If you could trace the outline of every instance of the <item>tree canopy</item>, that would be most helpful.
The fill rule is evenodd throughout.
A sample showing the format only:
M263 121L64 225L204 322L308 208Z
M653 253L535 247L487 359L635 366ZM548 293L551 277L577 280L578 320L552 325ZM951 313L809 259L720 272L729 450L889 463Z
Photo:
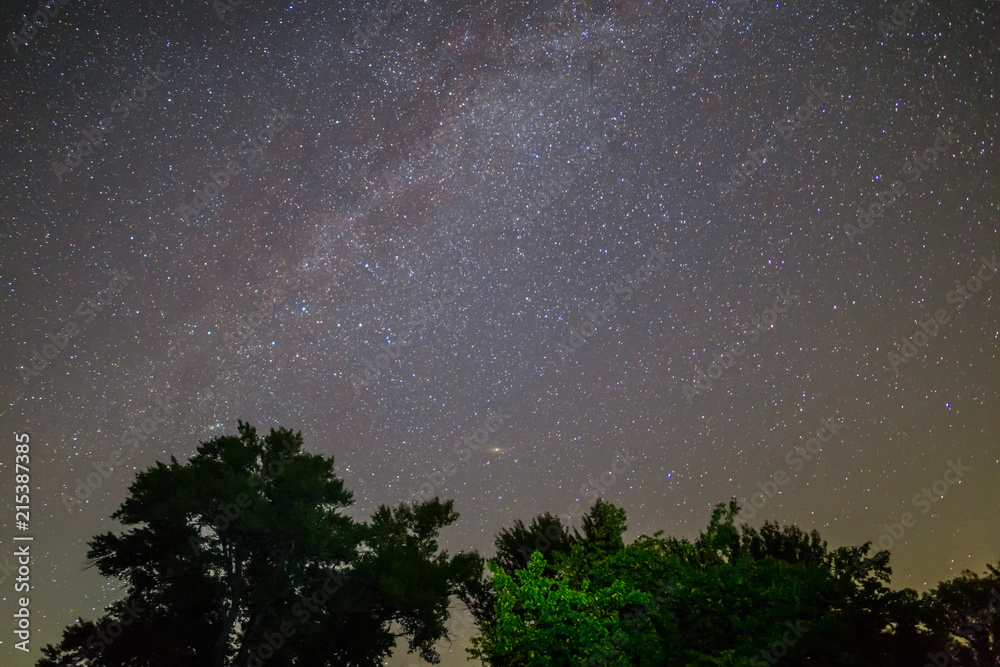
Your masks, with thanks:
M448 638L449 600L455 595L467 605L481 630L468 652L488 667L635 666L754 667L758 665L883 667L891 665L1000 667L1000 568L990 565L983 577L968 571L926 593L890 588L889 552L872 552L872 543L831 549L818 533L766 521L759 529L736 522L741 508L735 500L715 507L706 528L694 539L664 537L662 531L626 543L626 510L598 499L575 529L548 512L500 531L495 540L496 557L489 561L473 551L450 555L438 547L439 532L459 519L450 500L379 507L367 522L345 515L354 498L334 472L334 459L304 452L301 434L278 428L261 438L252 426L239 422L238 434L203 442L188 462L159 463L139 473L121 507L112 515L125 529L95 536L89 543L88 557L102 575L120 582L122 593L97 620L81 620L65 629L61 643L45 647L39 667L216 667L381 665L399 643L428 662L438 663L437 643Z
M200 445L195 456L183 465L173 458L139 473L121 507L112 516L128 529L119 534L109 532L91 539L88 556L103 576L121 580L125 596L96 621L82 621L66 629L60 645L45 647L41 667L84 665L212 666L254 665L380 665L401 637L428 662L439 661L434 644L446 634L449 596L481 573L482 560L473 553L450 556L438 549L438 532L458 519L451 502L432 500L412 506L380 507L369 522L357 522L341 512L352 503L352 495L334 473L334 459L303 452L301 434L279 428L261 439L252 426L239 422L239 436L221 436Z
M735 523L740 507L735 501L716 506L708 526L695 540L664 538L660 532L625 545L626 516L622 509L598 500L583 521L583 534L577 532L557 550L536 550L524 566L511 568L511 536L530 537L520 522L497 538L498 559L488 562L493 578L483 581L483 595L469 605L478 618L482 636L473 639L470 655L493 667L522 665L709 666L796 665L921 665L936 659L941 667L955 657L953 664L997 667L998 619L995 613L1000 577L995 567L985 579L968 572L922 597L909 589L894 591L887 586L891 573L888 551L869 555L871 544L830 549L817 532L767 522L759 529ZM491 613L476 612L484 598L493 602ZM564 526L548 526L552 534L569 535Z

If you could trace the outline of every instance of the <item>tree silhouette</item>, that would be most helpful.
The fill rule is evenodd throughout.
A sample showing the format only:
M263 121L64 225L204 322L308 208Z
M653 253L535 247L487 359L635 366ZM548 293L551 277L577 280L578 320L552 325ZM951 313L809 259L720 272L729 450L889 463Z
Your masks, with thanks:
M451 501L432 500L415 505L380 506L367 523L343 514L353 497L334 473L333 459L303 452L301 434L279 428L261 439L254 428L240 421L238 434L201 443L195 456L182 465L174 457L139 473L121 507L112 515L126 530L94 536L87 555L103 576L120 580L124 593L99 619L68 625L58 646L45 646L39 667L216 667L380 665L401 639L427 662L440 662L434 644L446 636L449 596L456 595L470 608L481 632L468 652L489 667L679 666L834 665L879 667L914 665L1000 667L1000 568L990 565L984 577L968 571L924 594L890 588L889 552L872 552L872 543L831 549L818 533L766 521L759 529L736 523L741 506L734 500L714 508L708 526L693 540L645 535L626 545L626 510L598 499L582 520L582 531L571 531L549 512L501 531L495 541L498 556L487 564L479 554L440 552L437 535L458 518Z
M509 574L526 567L534 551L540 551L547 563L546 574L553 574L554 554L568 553L572 545L576 541L558 517L547 512L534 518L527 527L520 519L516 520L511 528L502 528L495 541L497 554L494 560L501 569Z
M239 436L222 436L201 444L188 463L159 464L139 473L121 507L112 516L128 529L120 534L106 533L91 539L88 556L104 576L121 579L126 595L95 622L80 622L66 629L60 646L46 646L39 667L72 666L216 667L268 665L381 665L399 638L406 638L410 651L433 663L439 660L433 644L445 635L449 596L479 579L482 560L475 554L448 555L438 551L438 531L458 519L450 503L435 499L414 506L380 507L369 523L358 522L340 512L351 504L352 496L333 472L333 459L303 452L301 434L279 428L261 439L250 425L239 422Z
M997 667L1000 663L1000 570L999 566L987 565L987 573L982 577L968 570L964 571L953 580L940 583L930 594L934 612L933 624L940 632L941 638L935 650L927 658L937 664L968 665L972 667Z

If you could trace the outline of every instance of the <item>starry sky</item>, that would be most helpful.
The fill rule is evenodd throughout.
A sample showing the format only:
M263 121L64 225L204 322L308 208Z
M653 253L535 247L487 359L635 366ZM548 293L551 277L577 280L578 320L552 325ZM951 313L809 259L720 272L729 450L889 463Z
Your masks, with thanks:
M13 650L13 576L0 585L0 662L27 666L79 616L95 619L117 589L85 566L86 540L107 529L136 472L173 455L184 461L202 440L236 431L236 421L302 430L307 450L335 457L337 472L355 493L354 517L432 494L454 499L461 518L443 536L443 547L491 554L494 535L504 526L549 510L574 523L596 495L627 508L630 539L659 530L694 538L718 501L756 498L751 525L770 519L818 530L834 546L880 540L891 546L895 586L922 589L1000 558L1000 422L997 417L1000 326L997 148L1000 3L965 0L908 4L832 2L547 0L503 3L432 0L255 3L69 0L52 17L35 15L37 2L2 3L0 270L1 563L14 552L14 534L32 534L31 654ZM27 533L15 527L15 435L30 434L31 523ZM465 664L466 629L460 627L443 665ZM885 532L908 511L916 521L895 537ZM402 653L390 665L416 665Z

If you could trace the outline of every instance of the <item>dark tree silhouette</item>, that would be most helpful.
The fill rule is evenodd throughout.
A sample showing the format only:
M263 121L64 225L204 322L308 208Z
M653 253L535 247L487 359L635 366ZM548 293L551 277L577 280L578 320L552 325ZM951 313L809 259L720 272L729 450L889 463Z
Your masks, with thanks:
M534 518L526 528L522 520L516 520L512 527L502 529L495 539L497 554L494 560L508 574L526 567L534 551L540 551L549 563L553 563L555 554L568 553L575 539L557 516L547 512Z
M437 535L459 517L449 500L379 508L367 523L344 515L353 498L333 472L333 459L302 452L302 435L280 428L263 438L241 421L238 434L203 442L188 463L158 464L138 474L123 505L113 515L127 530L93 537L88 556L103 575L121 580L124 594L99 619L68 626L59 645L45 647L39 667L215 667L381 665L400 639L427 661L439 662L434 645L445 636L450 596L458 596L471 610L482 632L469 652L490 667L555 667L564 665L669 666L842 665L876 667L915 665L1000 667L1000 569L991 565L983 577L968 571L925 594L890 588L889 552L873 552L871 543L831 550L818 533L766 521L759 529L735 523L740 509L736 500L715 507L708 525L694 540L645 535L626 545L627 516L623 509L599 499L572 532L551 513L502 529L496 539L497 558L487 564L478 554L440 552Z
M239 436L222 436L200 445L195 456L182 465L174 458L139 473L121 507L112 515L128 529L121 534L105 533L91 540L88 556L104 576L121 579L126 597L110 606L102 618L68 627L59 646L46 646L40 667L72 666L217 667L267 665L381 665L401 637L427 661L439 661L433 645L446 634L449 597L480 579L482 560L475 554L449 555L438 551L438 531L458 519L450 503L436 499L414 506L380 507L369 523L356 522L341 512L353 499L333 470L333 459L302 452L302 435L280 428L261 439L250 425L239 422Z
M997 566L987 565L987 573L982 577L968 570L964 571L953 580L940 583L930 594L934 612L933 625L940 630L941 640L927 660L943 667L947 664L975 667L1000 667L1000 562Z

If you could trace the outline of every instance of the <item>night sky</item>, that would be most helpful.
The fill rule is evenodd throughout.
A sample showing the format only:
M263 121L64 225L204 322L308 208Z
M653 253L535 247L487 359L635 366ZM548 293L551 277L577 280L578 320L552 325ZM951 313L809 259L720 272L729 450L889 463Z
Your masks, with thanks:
M237 421L301 430L307 450L330 456L355 497L352 516L433 495L454 499L461 519L444 533L443 547L491 555L499 528L549 510L575 523L597 495L628 510L630 539L657 531L694 538L717 502L757 497L751 525L770 519L818 530L834 546L879 540L892 551L893 586L922 589L1000 558L1000 337L998 105L1000 2L916 3L896 15L888 2L444 2L264 2L52 0L47 18L29 1L3 3L0 87L2 333L0 563L14 555L14 535L32 535L31 654L13 650L14 574L0 585L0 663L27 666L79 616L94 619L118 593L85 563L87 539L107 529L137 471L173 456L185 461L201 441L236 431ZM30 530L15 527L15 435L30 434ZM917 522L895 538L884 531L907 511ZM462 629L444 665L465 664ZM41 27L18 34L33 15Z

